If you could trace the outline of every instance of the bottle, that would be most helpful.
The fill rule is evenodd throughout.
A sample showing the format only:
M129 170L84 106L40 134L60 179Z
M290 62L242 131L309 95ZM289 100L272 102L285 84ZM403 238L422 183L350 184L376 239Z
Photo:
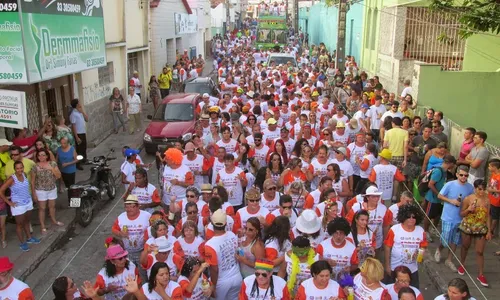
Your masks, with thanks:
M417 263L421 263L423 262L423 258L425 250L424 248L420 248L418 251L417 259Z
M353 287L348 287L347 289L348 291L347 300L354 300L354 291Z
M461 202L463 198L463 195L461 194L460 193L457 199L457 201Z
M210 284L207 279L203 279L202 282L201 286L202 290L204 293L208 291L210 288Z
M123 233L127 234L128 232L128 226L127 225L123 225L122 230Z

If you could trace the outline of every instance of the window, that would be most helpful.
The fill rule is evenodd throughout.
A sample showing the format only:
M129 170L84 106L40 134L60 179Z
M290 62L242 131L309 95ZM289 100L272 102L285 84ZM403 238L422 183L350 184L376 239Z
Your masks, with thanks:
M134 70L135 71L139 71L138 58L138 52L134 52L132 53L128 53L128 77L129 79L132 78Z
M182 122L194 120L194 112L193 105L189 103L171 103L167 104L162 104L157 110L153 120L172 122Z
M110 84L114 82L114 71L113 62L108 62L106 66L100 67L99 66L98 71L99 85L102 86Z

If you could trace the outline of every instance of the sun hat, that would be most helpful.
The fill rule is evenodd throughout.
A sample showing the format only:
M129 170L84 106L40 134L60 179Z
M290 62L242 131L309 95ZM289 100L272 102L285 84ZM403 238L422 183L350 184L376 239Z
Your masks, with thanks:
M201 193L209 193L211 194L213 190L211 184L202 184L201 187Z
M209 98L210 97L208 93L205 93L201 96L204 98Z
M121 247L121 245L114 245L107 248L105 260L109 260L117 259L128 256L128 252Z
M335 152L343 154L345 156L347 155L347 151L345 147L338 147L335 151Z
M365 194L363 195L368 196L380 196L384 193L382 192L380 192L376 186L371 186L367 188Z
M378 155L383 158L387 160L391 160L392 158L392 152L388 149L383 149Z
M267 124L269 125L273 125L277 123L277 122L274 118L270 118L267 120Z
M312 94L311 97L314 97L319 96L319 92L315 90Z
M354 129L357 129L358 127L358 123L357 119L353 118L349 120L349 122L350 126Z
M250 200L259 200L261 197L261 195L259 190L253 187L246 191L245 195L245 199Z
M251 98L253 98L255 94L253 91L249 91L245 94Z
M208 114L202 114L200 117L201 120L209 120L210 118Z
M336 125L336 128L345 128L345 123L342 121L338 121Z
M269 178L265 180L263 184L263 187L265 190L271 187L277 187L277 186L274 180L270 178Z
M225 226L227 222L227 216L225 212L221 209L219 209L215 211L210 218L212 223L217 226Z
M13 269L14 265L7 256L2 256L4 257L0 257L0 272L5 272Z
M8 141L7 139L0 139L0 146L10 146L14 143Z
M167 252L172 250L174 246L172 242L168 240L165 236L161 236L161 237L156 238L154 242L158 247L158 252Z
M136 204L140 203L138 201L138 197L136 195L132 195L132 193L130 196L129 194L124 202L126 204Z
M299 217L297 218L296 223L296 229L303 233L308 234L313 234L319 231L321 227L321 223L320 219L314 211L310 209L305 209Z

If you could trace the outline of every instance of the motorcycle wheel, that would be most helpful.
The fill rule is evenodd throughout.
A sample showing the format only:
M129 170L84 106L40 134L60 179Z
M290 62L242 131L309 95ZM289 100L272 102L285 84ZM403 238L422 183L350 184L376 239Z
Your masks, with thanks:
M115 181L113 175L109 174L108 173L107 182L107 194L110 200L114 199L116 196L116 188Z
M91 200L87 198L82 198L81 205L80 207L76 209L76 221L83 227L87 227L91 222L93 218L93 205Z

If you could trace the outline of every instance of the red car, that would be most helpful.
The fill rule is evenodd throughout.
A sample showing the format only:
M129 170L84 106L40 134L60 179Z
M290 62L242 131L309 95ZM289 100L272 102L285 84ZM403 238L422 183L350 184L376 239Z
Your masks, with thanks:
M172 144L181 139L182 135L189 133L194 133L194 129L197 118L197 114L195 111L196 105L200 102L201 98L199 94L185 94L183 93L170 95L165 98L156 110L154 116L148 115L147 117L152 121L146 129L144 134L143 141L144 147L147 153L154 154L157 150L159 145L167 145Z

